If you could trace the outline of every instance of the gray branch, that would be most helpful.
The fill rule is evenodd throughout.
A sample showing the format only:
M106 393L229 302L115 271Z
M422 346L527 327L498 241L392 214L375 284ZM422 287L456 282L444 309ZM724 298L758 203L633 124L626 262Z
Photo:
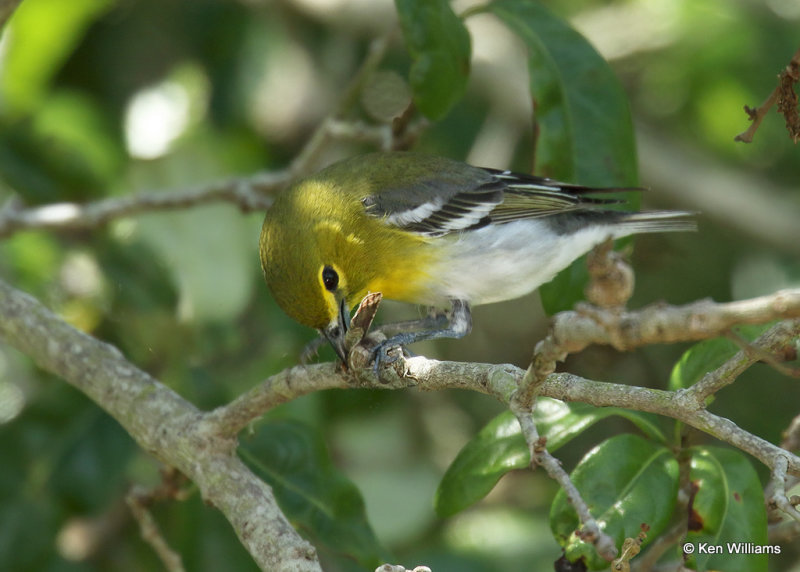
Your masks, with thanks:
M266 209L271 202L269 195L286 185L293 178L290 169L247 177L236 178L192 188L169 191L158 191L144 192L123 197L113 197L86 204L70 203L55 203L37 207L25 208L14 197L0 209L0 240L22 230L67 230L93 228L118 218L153 211L182 209L191 206L222 201L230 202L237 205L244 211Z
M165 463L178 469L197 484L205 500L223 512L232 525L241 541L259 565L265 570L320 571L314 548L297 534L278 507L270 488L253 474L235 454L236 439L216 434L206 415L155 379L126 360L116 348L85 334L70 326L32 297L0 281L0 338L32 358L40 367L61 377L87 395L118 421L143 449Z
M29 356L42 368L59 376L85 393L122 424L143 449L193 479L207 501L222 511L251 555L262 568L270 570L320 570L314 549L300 537L280 511L269 487L261 481L236 457L236 433L251 421L276 405L314 391L330 388L369 387L392 389L414 386L430 391L455 388L479 391L510 405L527 372L510 365L444 362L418 357L396 361L379 382L370 369L350 373L334 363L295 367L272 376L226 406L205 413L126 360L116 348L75 329L30 296L0 281L0 338ZM800 477L800 458L742 429L729 420L707 412L689 389L676 392L594 381L564 373L550 374L538 388L538 395L602 406L619 406L676 418L756 457L774 471L785 463L786 473ZM789 290L756 299L726 304L703 302L694 305L627 312L626 331L651 333L630 338L644 341L695 339L716 335L736 322L736 311L740 322L768 321L800 314L800 290ZM556 320L559 333L570 336L569 316L575 316L576 337L589 323L593 341L602 339L595 329L595 322L573 312ZM653 320L662 326L654 329Z

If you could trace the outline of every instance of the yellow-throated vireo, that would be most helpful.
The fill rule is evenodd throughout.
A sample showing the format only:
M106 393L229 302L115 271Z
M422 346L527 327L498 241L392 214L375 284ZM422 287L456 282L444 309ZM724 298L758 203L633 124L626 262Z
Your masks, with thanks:
M383 152L342 160L296 183L279 195L265 216L260 238L260 257L266 282L279 306L296 321L319 330L346 364L345 338L352 308L369 292L381 292L385 298L437 308L451 307L446 327L400 333L383 342L376 350L376 369L390 347L440 337L460 338L471 331L470 306L517 298L548 282L561 270L602 241L638 233L691 230L695 226L685 211L624 212L607 208L620 200L598 197L605 192L636 189L589 188L540 177L472 166L455 160L406 152Z

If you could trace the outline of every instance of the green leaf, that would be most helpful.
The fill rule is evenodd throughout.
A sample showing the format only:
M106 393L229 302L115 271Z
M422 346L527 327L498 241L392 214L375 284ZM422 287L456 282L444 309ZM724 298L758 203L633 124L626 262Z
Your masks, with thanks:
M366 568L374 568L380 563L388 560L386 552L379 544L367 520L363 500L356 486L334 467L323 442L311 428L296 421L271 421L259 426L254 437L243 442L239 450L241 456L254 472L272 487L281 508L291 521L334 552L350 555Z
M526 0L496 0L486 7L521 38L528 48L530 85L538 134L536 144L535 173L566 181L599 186L631 186L638 182L634 133L627 98L618 80L607 63L586 40L564 20L554 15L539 3ZM552 281L540 288L544 309L551 314L570 308L581 299L588 276L585 270L566 269Z
M113 3L109 0L31 0L22 3L14 14L5 37L8 43L0 70L0 96L7 112L21 112L33 110L45 95L50 81L81 39L89 25L103 14Z
M470 69L470 54L471 50L469 34L460 18L454 13L447 0L395 0L401 26L412 62L409 77L416 105L422 113L434 120L442 118L464 94Z
M669 388L673 390L689 387L701 379L706 373L719 367L739 351L738 347L732 340L725 338L716 338L705 340L694 345L684 353L675 365L670 375Z
M584 291L589 281L589 274L585 256L582 256L562 271L550 282L542 285L539 289L540 298L544 309L550 315L572 309L576 302L585 299Z
M536 150L537 173L565 180L594 185L631 185L637 182L636 151L631 117L626 95L609 65L584 38L564 20L554 15L541 4L527 0L496 0L488 5L488 10L497 16L524 41L528 49L531 93L534 99L536 119L540 129Z
M43 388L39 397L26 405L18 418L7 424L0 424L0 464L3 468L3 476L0 480L0 504L22 494L40 503L47 497L47 502L83 513L102 511L126 490L128 463L136 451L135 443L116 420L100 409L85 396L66 384L53 384Z
M738 345L730 339L723 337L702 341L694 345L685 352L674 366L670 376L669 389L676 390L689 387L698 381L707 373L718 368L735 355L740 349ZM773 324L765 325L743 326L736 328L736 333L751 342Z
M136 450L134 442L118 422L92 404L87 407L83 414L72 419L69 425L64 427L59 446L63 448L55 460L50 477L50 485L61 500L68 503L81 512L98 512L109 504L126 489L127 483L125 470L128 462Z
M52 558L53 539L58 531L59 525L55 509L49 498L30 499L22 496L18 496L4 501L0 506L0 558L5 570L46 570L48 561Z
M602 530L613 538L619 549L626 537L637 537L644 522L651 527L644 545L660 534L667 526L675 508L678 485L678 464L669 449L634 435L625 434L613 437L596 447L585 456L571 474L571 478ZM578 539L575 533L580 527L578 516L567 500L565 492L561 489L554 500L550 514L551 528L556 539L565 549L566 558L573 563L583 558L590 570L607 569L608 563L597 555L594 546Z
M445 474L437 490L435 501L436 512L441 516L449 516L462 510L484 497L503 475L513 470L526 468L530 463L530 455L519 425L513 414L508 411L499 415L488 424L462 449ZM658 428L643 414L613 407L599 408L580 403L565 403L554 399L538 398L534 415L539 433L547 438L548 451L553 452L602 419L615 415L628 419L653 439L664 441L664 437Z
M690 479L698 488L693 501L690 521L694 524L685 541L695 546L695 551L687 564L690 568L700 570L724 570L728 572L759 572L768 570L768 559L766 554L754 554L738 553L734 547L747 550L749 542L756 546L767 546L767 521L763 491L757 474L748 459L738 451L713 447L695 447L690 450L692 454ZM701 546L720 547L720 554L708 554L709 550L700 551Z
M199 494L195 494L182 503L164 503L160 506L153 506L153 515L163 528L163 534L170 544L181 556L185 570L198 571L216 571L227 570L239 572L250 572L259 570L252 557L244 548L230 525L221 512L207 505ZM136 567L141 570L157 570L164 567L155 564L151 566L142 565L137 559Z
M13 187L28 205L62 201L84 201L104 195L120 171L124 160L124 152L112 127L92 99L76 91L68 91L62 89L43 99L34 115L12 120L0 119L0 176L9 186Z

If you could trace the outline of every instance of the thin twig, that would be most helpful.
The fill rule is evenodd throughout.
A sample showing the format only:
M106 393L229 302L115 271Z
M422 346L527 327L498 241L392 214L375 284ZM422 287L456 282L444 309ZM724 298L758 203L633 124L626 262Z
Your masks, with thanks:
M777 508L794 520L800 522L800 512L796 507L797 503L792 501L787 497L786 488L788 461L787 457L779 456L775 459L775 464L773 468L771 485L772 493L769 499L767 499L768 506Z
M774 361L773 353L783 348L795 338L800 335L800 320L788 320L777 324L764 333L756 340L737 353L718 368L707 373L687 391L687 395L693 396L699 403L703 403L708 397L733 382L747 369L752 365L768 356L770 361Z
M746 105L743 107L751 122L747 130L738 134L734 138L735 142L751 143L757 130L770 109L774 106L778 99L779 87L775 87L768 97L756 108L752 108Z
M155 520L147 507L148 503L149 493L139 488L134 488L126 496L125 500L139 526L142 539L152 547L168 572L181 572L185 571L180 554L174 551L163 536Z
M545 362L555 354L579 351L591 344L610 345L612 339L628 348L649 344L695 341L719 336L738 323L765 323L776 319L800 317L800 289L788 289L766 296L734 302L718 303L708 300L680 306L661 305L625 312L614 321L605 321L602 325L594 318L575 311L562 312L553 317L550 333L540 344L548 344L553 353L549 355L540 353L538 344L536 354ZM299 366L286 370L269 378L232 402L214 411L213 418L224 434L235 435L252 421L279 404L322 388L347 387L345 382L331 378L336 372L336 364L330 363L304 367ZM454 380L464 376L481 387L465 387L491 394L503 401L510 399L513 392L527 383L531 369L525 372L523 381L516 377L518 369L511 366L493 366L498 371L487 372L482 366L472 370L469 364L461 365L427 360L438 365L434 371L424 372L424 376L437 375L429 380L432 389L444 389L434 384L448 380L452 388ZM491 383L483 376L504 372L514 380L505 379L503 386ZM542 385L548 381L547 375L555 370L555 359L541 366L542 370L549 370L542 380ZM401 379L401 386L413 385L413 379ZM520 410L531 409L526 405L521 405Z
M530 407L536 394L536 389L568 354L578 352L593 344L610 345L621 352L649 344L704 340L722 335L734 326L742 324L763 323L782 318L800 318L800 289L787 289L769 295L736 302L720 303L704 300L682 306L652 305L639 310L621 310L592 307L587 310L561 312L553 317L548 335L535 346L534 357L516 398L522 408Z
M602 531L576 487L558 460L546 448L546 439L539 437L532 414L537 395L547 376L536 376L536 368L541 366L542 355L538 352L548 353L551 349L537 345L532 362L519 386L524 389L515 391L509 405L518 420L530 452L532 466L540 465L560 485L577 514L581 523L579 535L584 541L593 543L599 555L607 561L612 561L618 554L613 539ZM631 268L618 253L613 252L613 241L610 239L594 248L588 259L588 263L591 280L586 290L587 298L598 306L611 312L621 312L633 291L633 274ZM563 359L563 355L556 349L557 355L546 355L544 359Z
M632 569L637 572L648 572L653 570L654 566L667 550L672 549L676 543L682 539L686 533L686 521L677 523L671 528L654 539L652 543L647 548L646 552L633 563Z
M800 49L798 49L792 57L790 62L779 76L780 82L760 106L754 109L745 105L744 109L751 121L750 125L747 130L735 136L733 141L748 143L752 142L755 134L767 113L774 105L778 104L778 112L784 115L788 132L795 143L800 139L800 119L797 108L797 96L794 91L794 86L800 78Z
M642 523L639 535L635 538L629 537L624 540L621 552L620 557L612 562L611 570L615 572L630 572L631 568L631 561L640 553L642 545L646 539L650 528L648 524Z
M372 40L368 53L359 70L344 91L338 103L328 117L319 126L312 135L304 147L291 163L288 171L295 177L309 171L316 163L318 157L332 136L342 117L354 104L357 100L365 82L375 70L382 60L388 47L389 35Z
M205 501L219 509L227 518L244 546L262 568L270 570L289 569L312 572L320 570L315 548L297 534L278 506L271 489L252 472L235 453L236 441L213 433L206 420L206 415L166 386L125 359L118 349L76 329L45 307L36 299L13 288L0 279L0 339L28 355L40 367L59 376L92 399L119 422L144 451L151 453L167 465L174 467L193 481L201 492Z
M525 373L514 366L437 361L419 357L397 360L394 365L399 372L396 380L383 383L367 368L356 378L333 363L294 368L273 377L225 407L205 414L123 358L118 350L79 331L42 306L40 302L0 281L0 338L31 357L40 367L62 377L92 398L122 424L142 448L184 473L196 483L204 498L225 513L242 541L259 564L273 570L276 562L291 562L300 570L320 570L313 548L299 537L277 507L271 492L235 455L235 432L268 408L306 393L332 387L349 388L355 383L386 389L414 386L429 390L457 388L483 392L508 404ZM571 374L551 374L540 387L540 395L601 406L618 406L673 417L751 454L773 470L779 457L787 460L787 474L800 475L800 458L736 426L733 422L705 411L683 393L587 380ZM759 298L726 304L703 303L681 307L662 306L663 317L649 310L628 313L626 324L634 333L627 341L695 339L703 333L710 337L730 327L737 310L741 322L767 321L800 313L800 290L790 290ZM579 345L608 334L593 321L573 312L561 318L559 327L564 335L574 326Z
M55 203L38 207L24 208L16 198L9 200L0 210L0 240L22 230L48 230L53 231L95 228L118 218L149 212L182 209L214 202L228 202L239 206L243 212L267 209L272 201L272 195L300 176L307 174L313 167L314 159L329 138L364 140L383 136L377 128L361 124L346 124L331 119L324 121L295 160L286 169L230 179L200 186L173 191L154 191L137 193L129 196L109 198L86 204L70 203ZM387 127L383 131L390 134L391 130Z
M781 448L763 439L744 430L728 419L711 413L702 408L693 397L687 397L685 390L669 391L587 380L571 374L557 373L550 375L541 388L540 394L565 401L579 401L599 407L615 406L662 415L676 419L734 446L758 459L772 469L778 456L787 455L789 459L789 472L800 477L800 458Z
M230 179L182 190L141 192L130 196L109 198L86 204L70 203L58 203L25 209L17 199L9 200L0 210L0 240L22 230L68 230L94 228L117 218L155 211L180 209L212 202L228 202L238 205L244 212L266 209L272 202L270 196L315 167L317 158L329 141L336 139L367 140L391 148L393 133L389 126L374 127L361 123L344 123L340 118L354 103L364 82L381 61L388 45L388 36L374 41L362 66L345 91L339 103L328 118L322 122L299 153L286 169Z
M790 367L784 363L787 354L791 353L791 342L800 332L800 320L795 325L785 324L788 328L792 328L796 332L794 336L790 335L784 344L776 343L774 349L766 348L756 343L751 343L746 339L732 330L724 335L738 345L737 346L756 362L760 361L765 363L780 373L789 377L800 377L800 368Z
M618 554L613 538L603 532L599 525L592 515L585 501L558 459L546 450L546 439L539 436L532 413L528 410L520 411L515 411L512 402L512 410L516 416L529 449L532 467L542 466L550 477L557 482L564 491L571 506L575 509L582 527L577 534L585 542L594 544L598 554L607 561L612 561Z
M17 200L9 200L0 211L0 238L4 238L23 230L69 230L94 228L119 218L147 212L181 209L211 202L226 201L237 205L244 211L264 209L272 202L268 195L286 185L290 179L289 171L279 171L271 173L263 173L248 177L243 177L175 191L155 191L138 193L130 196L109 198L86 204L70 203L57 203L24 209Z
M800 415L797 415L790 423L786 430L783 433L782 438L781 447L787 450L795 450L800 449Z

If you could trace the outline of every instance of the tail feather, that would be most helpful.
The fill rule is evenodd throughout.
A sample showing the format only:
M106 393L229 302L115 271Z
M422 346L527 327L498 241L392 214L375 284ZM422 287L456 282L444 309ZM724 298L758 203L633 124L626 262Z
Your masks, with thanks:
M658 232L689 232L697 230L697 223L694 217L698 214L690 211L645 211L641 212L625 213L622 218L617 224L621 225L627 233L634 234Z

